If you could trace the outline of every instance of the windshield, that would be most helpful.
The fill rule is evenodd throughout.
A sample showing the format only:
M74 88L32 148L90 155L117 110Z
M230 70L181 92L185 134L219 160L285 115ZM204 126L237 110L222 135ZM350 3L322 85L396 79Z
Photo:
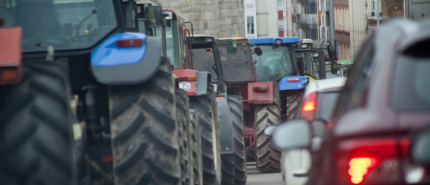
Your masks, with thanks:
M53 46L55 50L59 50L87 48L93 45L110 32L117 26L116 18L112 0L4 0L4 3L0 3L0 17L4 18L6 22L5 27L12 27L21 26L23 30L22 37L22 48L24 52L33 51L46 51L47 47Z
M180 46L181 46L180 42L178 26L178 21L176 20L167 20L166 35L166 49L167 57L171 59L170 60L171 64L175 66L173 67L176 69L182 68L181 63L181 51Z
M222 66L227 80L234 82L238 82L255 81L254 72L254 68L250 52L250 45L245 43L241 44L240 43L236 45L236 52L227 53L227 45L218 45Z
M285 76L290 75L293 71L292 63L290 53L289 47L285 45L259 45L263 52L264 53L260 56L255 55L257 54L253 54L254 63L255 63L257 77L259 82L270 81L276 81Z
M395 107L401 110L430 110L430 87L428 79L430 79L430 58L413 57L413 56L404 55L399 57L398 56L394 79L394 88L392 100Z
M303 57L304 67L304 71L305 75L312 76L313 76L312 69L312 63L313 57L311 52L310 51L306 51L304 52L300 52L302 57Z
M215 65L215 61L213 52L211 48L200 48L198 49L192 49L193 59L193 66L195 70L202 71L206 71L211 73L211 82L219 81L218 80L217 76L214 70Z

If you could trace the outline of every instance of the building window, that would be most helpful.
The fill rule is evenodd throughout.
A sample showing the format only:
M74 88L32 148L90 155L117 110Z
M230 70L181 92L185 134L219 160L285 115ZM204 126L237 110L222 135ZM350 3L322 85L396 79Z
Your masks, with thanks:
M305 6L305 14L316 14L317 12L317 3L306 3Z
M254 17L252 16L248 16L247 19L247 33L250 34L254 34Z
M313 40L318 40L318 30L316 29L306 29L306 38L309 38Z
M376 2L372 1L372 10L375 10L375 3Z
M277 6L278 10L283 10L283 0L277 0Z

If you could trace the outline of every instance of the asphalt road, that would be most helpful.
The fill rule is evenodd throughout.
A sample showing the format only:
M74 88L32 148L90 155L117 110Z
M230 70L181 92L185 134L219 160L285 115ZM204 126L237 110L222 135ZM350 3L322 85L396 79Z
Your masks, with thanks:
M255 166L255 162L249 162L247 165L248 174L247 181L246 185L283 185L281 173L275 173L261 174L257 171Z

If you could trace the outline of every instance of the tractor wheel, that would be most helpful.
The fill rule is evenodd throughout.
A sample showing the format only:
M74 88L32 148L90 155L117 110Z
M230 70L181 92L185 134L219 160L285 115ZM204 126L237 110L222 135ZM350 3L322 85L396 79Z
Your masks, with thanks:
M208 95L202 96L190 97L190 108L194 109L198 114L198 119L200 124L201 138L202 157L203 171L203 185L219 185L220 178L221 172L220 174L221 167L219 139L219 132L217 119L214 119L216 114L216 107L212 108L216 105L215 98L212 88L208 88Z
M171 74L169 59L163 57L157 73L146 83L137 85L111 86L110 88L109 103L111 120L110 120L112 140L113 165L114 169L114 185L120 185L154 184L179 185L181 181L181 174L177 126L175 119L176 106L175 106L174 81Z
M242 97L237 95L228 95L228 102L230 109L233 124L234 140L234 161L235 171L234 178L235 176L234 185L245 185L247 178L246 166L247 168L246 159L246 150L244 136L244 127L243 110Z
M176 99L176 115L178 127L178 132L180 151L181 160L182 182L183 185L189 185L191 180L189 152L188 128L189 124L189 104L188 100L187 93L186 91L180 89L176 89L175 91Z
M303 95L303 90L295 90L297 91L292 91L287 94L287 99L286 103L287 109L287 121L295 119L297 115L297 111L296 110L300 107L300 103Z
M254 162L256 161L255 157L256 158L255 150L255 146L251 146L253 147L249 147L246 151L247 157L247 162Z
M260 105L256 106L255 111L256 111L255 115L256 125L256 152L257 168L260 173L279 172L280 170L280 166L281 152L272 146L270 137L264 134L264 130L267 126L274 125L280 125L280 111L277 105L272 104L270 105Z
M190 123L191 123L189 128L190 136L190 153L192 157L190 161L192 167L193 179L194 184L192 185L201 185L203 181L202 159L201 139L200 130L200 125L198 119L198 113L194 110L190 109Z
M66 69L56 63L39 60L34 60L23 64L23 80L17 84L0 86L0 179L0 184L11 184L28 185L33 184L56 185L72 185L75 181L72 152L72 137L71 125L73 120L69 104L68 78Z

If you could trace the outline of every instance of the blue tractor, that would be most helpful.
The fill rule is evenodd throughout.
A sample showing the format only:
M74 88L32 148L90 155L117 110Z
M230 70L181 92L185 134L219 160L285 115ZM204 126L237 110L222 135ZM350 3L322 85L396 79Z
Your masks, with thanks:
M172 68L169 59L160 55L165 55L162 38L157 38L166 25L161 7L148 4L138 4L134 1L92 0L1 0L0 5L0 158L0 184L13 184L28 185L33 184L56 185L88 184L109 185L161 184L166 185L182 185L181 161L178 126L176 119L175 80L171 72Z
M269 89L273 89L273 96L259 96L263 92L255 92L255 99L259 101L261 105L256 106L254 110L255 124L255 148L251 142L248 152L249 159L255 159L257 163L257 169L261 172L276 172L280 171L280 160L281 158L280 151L270 146L269 138L263 132L266 127L270 125L277 125L284 121L294 119L296 115L296 110L299 106L304 89L309 82L325 76L324 60L323 58L313 61L313 54L317 51L309 47L305 43L301 44L301 40L297 37L279 37L275 38L266 38L248 39L255 48L259 47L262 51L262 55L253 54L252 56L258 81L251 84L269 86ZM274 97L263 102L265 97Z

